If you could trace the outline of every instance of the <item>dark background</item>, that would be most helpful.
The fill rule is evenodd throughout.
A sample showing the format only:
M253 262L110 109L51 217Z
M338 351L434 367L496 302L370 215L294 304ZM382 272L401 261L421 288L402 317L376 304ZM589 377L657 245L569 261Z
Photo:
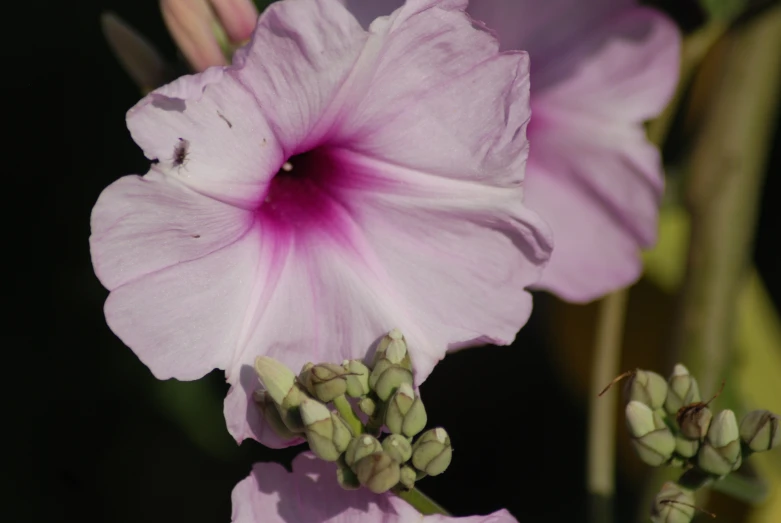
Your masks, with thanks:
M28 2L4 7L2 90L4 180L3 223L5 270L3 349L3 432L3 521L224 522L230 519L230 492L258 460L288 461L299 449L272 452L249 440L238 448L223 427L222 400L227 388L219 371L196 383L159 382L107 328L101 310L107 293L92 273L88 245L90 210L102 188L124 174L147 172L147 162L126 131L123 114L139 99L139 92L108 50L99 28L100 11L113 10L149 37L170 61L176 59L175 47L167 35L155 0L74 2ZM456 451L451 469L443 476L422 481L420 487L457 515L485 513L507 506L520 521L583 521L585 512L584 471L585 397L573 383L565 383L568 353L556 345L561 338L588 331L594 308L565 307L547 296L539 295L533 317L511 347L466 351L448 357L422 387L431 423L448 428ZM781 257L778 228L781 197L781 142L776 132L775 157L769 166L755 259L777 305L781 305ZM638 477L631 472L638 459L627 453L619 454L619 522L632 519ZM703 21L694 2L665 2L687 30ZM644 283L635 294L653 301L667 299ZM645 327L630 323L628 337ZM656 308L647 313L653 317L668 314Z

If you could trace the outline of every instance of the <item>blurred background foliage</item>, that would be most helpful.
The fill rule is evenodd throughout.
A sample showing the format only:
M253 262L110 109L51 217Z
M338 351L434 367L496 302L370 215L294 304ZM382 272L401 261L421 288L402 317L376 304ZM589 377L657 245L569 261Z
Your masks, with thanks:
M43 194L37 176L25 176L16 195L44 194L41 207L54 216L26 210L30 227L10 227L10 242L27 246L9 259L18 264L8 279L12 306L25 315L51 314L51 322L9 331L4 339L9 353L6 405L10 424L3 492L11 502L4 507L3 521L229 522L231 490L257 460L288 463L299 450L271 451L250 440L238 447L224 429L221 401L228 389L218 370L197 382L158 381L107 328L101 310L107 294L92 273L87 242L90 210L101 190L120 175L146 172L149 165L126 131L123 113L139 99L138 90L110 52L100 32L99 14L109 9L143 32L170 61L183 64L166 32L155 0L92 0L73 5L60 17L62 4L27 5L26 20L39 20L41 38L29 38L29 27L10 28L6 48L8 77L4 82L6 122L20 137L34 141L32 163L50 175ZM449 473L422 481L421 488L456 515L487 513L505 506L521 521L582 521L586 506L585 478L586 416L596 305L572 306L540 292L532 318L512 346L469 350L449 356L422 386L431 423L448 427L456 453ZM677 315L676 298L684 276L692 223L678 197L703 113L709 110L708 89L719 80L704 73L720 63L719 44L744 25L778 11L778 2L737 0L660 0L652 3L675 18L687 37L684 80L676 109L649 128L663 142L668 168L668 199L661 217L659 246L646 254L647 274L630 292L621 368L643 367L668 375L673 362L670 352ZM781 135L776 112L758 205L756 237L751 250L752 266L736 298L734 353L722 376L729 385L715 406L743 412L757 407L781 412L781 248L778 227L781 210ZM661 481L632 452L620 418L618 425L617 522L642 521L648 505L639 506ZM771 523L781 521L781 451L750 459L751 468L769 482L769 500L757 509L715 493L706 506L723 522ZM23 166L16 154L9 156L11 168L29 174L29 156ZM30 114L31 108L47 116L47 131ZM14 366L13 353L23 351L25 362ZM49 133L56 138L50 152L45 143ZM44 272L33 268L40 259L48 265Z

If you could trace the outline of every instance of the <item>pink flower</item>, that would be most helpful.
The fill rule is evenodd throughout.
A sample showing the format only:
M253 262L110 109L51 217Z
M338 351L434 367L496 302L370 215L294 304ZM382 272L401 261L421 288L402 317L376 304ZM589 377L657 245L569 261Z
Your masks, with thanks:
M365 357L373 343L395 326L405 333L419 384L448 350L485 342L509 344L531 313L531 297L525 287L536 282L551 250L547 230L536 214L524 208L522 182L527 149L525 130L529 116L527 54L498 52L495 38L471 24L463 12L467 0L413 0L366 32L337 0L282 0L263 12L250 44L238 52L233 65L182 78L151 93L127 113L128 129L147 157L156 161L146 175L123 177L104 190L92 213L91 251L96 275L111 292L104 307L108 325L159 378L197 379L214 368L224 369L231 388L224 406L228 428L238 441L251 436L272 447L285 445L263 425L251 395L259 383L252 366L255 356L267 355L296 370L306 362L332 362Z
M303 453L293 460L293 473L288 473L281 465L274 463L258 463L254 465L252 473L235 487L232 494L233 511L232 523L443 523L450 522L475 523L518 523L505 509L486 516L477 516L457 518L437 515L424 517L404 501L390 494L376 495L365 489L345 491L336 483L336 465L316 459L311 453Z
M498 32L503 48L528 50L532 61L531 91L532 120L528 130L531 148L525 184L527 205L540 213L553 229L556 248L538 286L571 301L588 301L634 282L642 272L639 249L655 244L658 213L663 187L663 173L658 149L647 141L642 123L660 114L670 98L678 81L680 36L675 24L654 10L637 6L634 0L471 0L469 13ZM401 0L343 0L364 24L401 4Z

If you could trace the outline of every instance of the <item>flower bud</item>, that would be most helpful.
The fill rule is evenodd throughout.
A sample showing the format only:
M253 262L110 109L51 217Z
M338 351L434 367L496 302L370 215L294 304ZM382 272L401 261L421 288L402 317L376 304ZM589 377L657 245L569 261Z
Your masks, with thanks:
M452 459L452 448L450 443L450 439L445 430L441 428L434 428L423 433L413 446L412 463L415 468L429 475L434 476L438 475L445 471Z
M364 457L377 452L381 452L383 448L382 444L375 437L365 434L352 439L345 450L345 462L348 466L352 467L354 463L358 461Z
M695 500L692 492L672 482L668 481L662 487L655 499L652 508L651 519L653 523L688 523L693 519L695 512Z
M755 410L746 415L741 422L740 427L740 437L751 450L755 452L766 451L778 446L781 442L781 431L779 431L779 416L776 415L766 410Z
M689 372L687 368L681 364L677 364L674 368L673 372L668 381L668 391L664 406L667 413L674 416L677 414L681 407L695 403L699 403L701 399L697 381Z
M411 386L407 383L402 383L396 392L391 398L387 406L385 414L385 424L392 434L402 434L411 437L422 431L427 422L427 415L421 399L415 396Z
M360 360L346 360L343 364L343 368L345 372L346 386L347 384L346 392L348 396L355 398L360 398L366 395L370 390L368 382L370 371Z
M632 437L632 442L641 460L652 466L658 466L663 464L671 458L676 446L675 437L659 415L653 411L645 404L638 401L630 401L626 408L627 425Z
M333 364L325 363L314 365L307 363L298 378L312 396L322 402L327 403L332 401L337 397L344 395L347 389L347 381L345 375L345 370L342 366Z
M383 452L379 452L364 457L355 463L353 468L361 484L365 486L371 491L378 494L386 492L399 483L400 477L400 465L388 455Z
M701 403L685 406L678 412L677 420L682 434L689 439L703 440L707 434L712 420L712 413L708 407Z
M260 410L265 421L274 432L281 438L285 440L290 440L301 436L290 429L284 424L278 408L265 390L256 390L253 394L253 398Z
M698 455L698 464L701 469L716 476L723 476L740 467L742 460L739 430L734 412L730 410L725 410L718 413L711 423L706 439Z
M377 407L376 402L372 399L368 397L364 397L358 402L358 406L361 411L368 416L372 416L374 414Z
M393 329L384 337L380 341L374 355L372 367L376 367L381 360L386 359L392 364L400 365L408 370L412 371L411 361L408 354L406 342L401 332L397 329Z
M262 356L255 359L255 369L269 396L277 406L283 423L293 432L303 432L304 427L299 410L302 400L307 397L296 381L295 375L282 363L271 358Z
M407 490L411 490L414 486L417 476L415 469L408 465L403 465L400 469L400 482Z
M346 449L352 438L352 434L348 426L336 412L329 411L327 407L316 400L306 397L302 402L300 408L300 413L306 429L306 434L310 448L314 454L324 461L336 461Z
M396 461L403 464L411 458L412 454L412 446L409 440L405 437L399 434L392 434L386 437L382 443L383 450Z
M697 439L689 439L682 435L676 435L676 445L675 449L676 453L685 458L690 458L694 456L697 452L700 446L700 441Z
M654 411L663 407L666 399L668 388L667 383L663 377L655 372L638 369L630 379L627 384L627 393L628 401L637 401L648 406Z
M408 370L399 365L392 364L383 371L379 376L374 387L374 390L379 398L383 401L387 401L390 397L399 387L403 382L412 385L413 381L412 373ZM379 366L374 369L379 368Z

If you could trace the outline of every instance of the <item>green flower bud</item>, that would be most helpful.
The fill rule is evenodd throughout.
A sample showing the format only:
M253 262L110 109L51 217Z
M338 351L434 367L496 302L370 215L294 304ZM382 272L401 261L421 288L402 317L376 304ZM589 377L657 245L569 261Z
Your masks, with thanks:
M452 448L450 443L450 439L445 430L441 428L434 428L423 433L413 446L412 463L415 468L429 475L434 476L438 475L445 471L452 459Z
M309 393L315 398L322 402L327 403L340 396L344 395L347 389L347 381L345 375L345 370L342 366L333 364L325 363L314 365L307 363L302 370L299 378Z
M740 427L740 437L751 450L755 452L767 451L781 444L781 431L779 431L779 417L771 412L766 410L755 410L746 415L741 422Z
M676 447L675 437L659 415L653 411L645 404L638 401L630 401L626 408L627 425L632 437L632 442L641 460L652 466L660 466L671 458Z
M348 426L336 412L330 412L326 406L314 399L307 398L302 401L300 408L300 413L306 429L306 434L310 448L314 454L324 461L336 461L349 444L353 436Z
M383 452L379 452L364 457L355 463L353 468L360 483L365 486L371 491L378 494L386 492L399 483L400 477L400 464Z
M360 360L346 360L343 364L343 368L345 372L345 377L347 386L346 391L347 395L354 398L359 398L365 396L370 390L368 382L370 371Z
M682 435L676 435L676 445L675 449L676 453L685 458L690 458L694 456L697 452L700 446L700 441L697 439L691 439L687 438Z
M378 397L383 401L387 401L390 397L398 388L403 383L413 384L413 374L407 369L398 365L392 365L384 370L377 380L374 389Z
M382 443L383 450L396 461L403 464L411 458L412 454L412 446L409 440L405 437L399 434L392 434L386 437Z
M364 457L377 452L381 452L383 448L382 444L375 437L365 434L352 439L345 450L345 462L348 466L352 467L354 463L358 461Z
M253 397L261 412L264 420L275 433L281 438L286 440L290 440L300 436L300 434L290 430L284 423L278 408L271 398L265 390L258 390L254 392Z
M406 342L401 332L397 329L393 329L380 341L374 355L372 367L376 367L381 360L386 359L392 364L399 365L411 371L412 370L411 361L408 354Z
M688 523L693 519L695 512L695 500L692 492L672 482L667 481L662 487L655 499L652 509L651 519L653 523Z
M305 391L298 385L295 375L285 366L276 360L266 357L257 357L255 361L255 369L266 390L267 394L277 406L281 418L285 426L293 432L303 432L304 427L299 410L300 404L307 396Z
M698 465L704 471L717 476L723 476L740 467L742 460L739 429L735 415L731 410L725 410L718 413L711 423L706 439L702 446L698 455Z
M668 381L668 391L664 406L665 410L671 415L676 415L680 409L684 406L700 402L701 398L697 382L695 378L691 375L686 367L681 364L677 364L674 368L673 372Z
M414 486L417 476L416 470L408 465L403 465L400 469L400 482L407 490L411 490Z
M368 416L372 416L374 414L377 407L376 402L372 399L368 397L364 397L358 402L358 406L361 411Z
M648 406L653 410L661 409L664 405L667 394L668 388L666 380L660 375L654 372L638 369L627 384L627 393L628 401L637 401Z
M360 488L360 483L355 473L351 469L340 464L337 470L337 481L342 488L346 490L355 490Z
M422 431L427 422L427 415L421 399L415 395L410 384L406 383L402 383L396 392L391 398L387 406L385 414L385 424L392 434L402 434L411 437Z
M701 403L685 406L678 412L677 421L681 431L682 435L689 439L703 440L707 434L712 420L712 411Z

